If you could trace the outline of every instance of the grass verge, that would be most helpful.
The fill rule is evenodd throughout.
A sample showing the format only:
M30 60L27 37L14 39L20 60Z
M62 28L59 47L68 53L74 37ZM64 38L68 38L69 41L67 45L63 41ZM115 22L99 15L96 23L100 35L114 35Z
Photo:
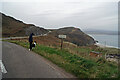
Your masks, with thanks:
M66 50L61 50L54 48L49 47L42 45L38 45L32 50L36 53L46 58L56 64L60 67L62 67L66 71L73 74L74 75L79 78L116 78L118 73L118 69L117 65L115 65L111 63L107 62L102 58L100 58L100 59L96 61L88 59L86 59L76 54L73 54L69 52ZM8 41L22 46L26 48L29 48L29 43L27 42L16 40L6 40Z

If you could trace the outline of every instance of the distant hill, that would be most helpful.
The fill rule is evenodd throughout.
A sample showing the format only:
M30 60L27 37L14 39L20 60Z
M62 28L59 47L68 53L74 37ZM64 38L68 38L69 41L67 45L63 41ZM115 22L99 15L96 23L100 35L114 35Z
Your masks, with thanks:
M58 35L63 35L61 34L67 35L67 38L64 40L72 43L73 43L79 46L91 45L95 43L94 39L83 32L78 28L70 27L64 27L66 28L62 28L55 30L54 30L50 33L48 34L56 37L58 37Z
M21 22L23 21L17 20L15 18L8 16L4 15L6 14L0 13L1 16L2 14L2 35L3 37L18 36L26 36L31 35L29 34L33 32L36 36L37 35L45 34L49 31L45 29L44 28L36 27L36 26L32 24L28 24Z

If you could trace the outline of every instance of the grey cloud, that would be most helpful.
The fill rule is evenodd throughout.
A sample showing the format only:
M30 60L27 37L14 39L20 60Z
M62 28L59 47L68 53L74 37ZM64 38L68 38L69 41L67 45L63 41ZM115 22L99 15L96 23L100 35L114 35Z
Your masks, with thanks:
M28 14L31 12L29 11L30 7L28 6L22 5L22 9L21 6L21 5L16 6L9 3L5 4L4 10L3 11L8 14L10 14L19 19L23 20L25 22L29 23L33 23L38 26L44 26L44 28L56 28L69 25L73 25L79 27L83 29L89 28L102 29L116 30L117 28L117 3L112 2L106 2L102 4L97 5L93 7L82 8L80 4L83 4L80 2L74 2L68 3L68 2L61 6L64 6L61 10L61 8L57 9L57 8L55 9L47 7L47 10L45 10L41 8L43 11L39 12L33 12L32 14ZM73 13L64 13L64 11L67 11L68 8L75 9L79 10ZM55 19L51 19L54 17ZM38 8L36 11L39 10ZM62 19L59 19L60 17ZM23 3L18 3L21 4ZM32 7L34 7L33 5ZM57 17L58 19L56 19ZM65 6L65 9L64 8Z

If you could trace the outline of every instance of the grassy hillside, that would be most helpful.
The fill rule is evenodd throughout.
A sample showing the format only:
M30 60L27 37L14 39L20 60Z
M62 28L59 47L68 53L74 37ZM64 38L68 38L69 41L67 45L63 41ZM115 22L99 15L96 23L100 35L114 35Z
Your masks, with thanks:
M95 43L94 39L83 32L79 29L78 28L70 27L63 28L57 29L52 29L48 30L43 28L38 27L32 24L28 24L24 23L21 21L17 20L14 18L1 13L0 14L1 16L2 14L2 23L1 21L2 25L2 35L3 37L7 37L22 36L28 36L32 33L34 33L36 35L42 35L46 34L50 31L52 31L48 34L54 37L57 37L58 39L58 35L62 34L67 35L67 38L64 40L72 43L73 43L79 46L91 45Z
M22 21L19 21L9 16L7 16L3 14L2 15L2 33L4 37L11 36L16 36L14 35L21 36L26 32L22 29L29 27L28 26L28 25L23 23Z
M40 35L42 33L43 34L48 32L48 30L38 27L36 27L36 26L32 24L28 24L24 23L21 21L17 20L14 18L1 13L0 14L1 16L2 14L2 26L1 24L2 28L2 35L3 37L18 36L26 36L31 35L29 34L33 32L35 35L36 33L37 32L37 35ZM31 27L32 25L32 29ZM38 32L36 31L38 31L40 32Z
M106 49L100 48L96 46L83 46L79 47L73 44L68 42L64 42L64 49L62 50L60 50L60 40L57 38L49 36L42 36L40 37L34 37L34 40L37 41L37 45L33 50L33 51L42 56L48 59L59 66L66 70L66 71L71 73L78 77L79 78L116 78L118 75L118 68L117 63L111 62L106 61L104 58L104 54L111 51L111 49ZM10 42L15 43L24 47L29 48L29 45L27 37L26 39L22 39L10 40ZM89 57L89 53L92 51L98 51L103 53L103 57L99 58L94 58L90 56ZM114 50L115 52L115 49ZM116 50L117 52L117 49Z
M73 43L79 46L92 45L95 43L94 39L83 32L78 28L70 27L64 27L66 28L62 28L55 30L54 30L48 35L54 35L52 36L58 37L58 35L67 35L67 38L64 40L72 43Z
M79 53L73 52L68 51L70 50L65 49L61 50L58 48L56 48L54 47L41 44L37 44L37 45L33 50L33 51L42 56L48 59L59 66L60 67L61 67L66 70L66 71L71 73L78 77L79 78L114 78L118 77L118 68L116 63L108 62L103 58L95 58L85 55L84 54L84 53L89 54L88 52L94 50L100 50L96 48L86 47L82 48L84 47L74 48L75 49L79 49L80 52ZM29 44L27 40L25 39L21 40L10 40L9 42L15 43L24 47L29 48ZM71 47L74 46L69 44L70 48ZM100 51L104 53L104 50L102 50ZM49 45L49 42L45 42L48 43ZM72 47L71 50L73 50Z

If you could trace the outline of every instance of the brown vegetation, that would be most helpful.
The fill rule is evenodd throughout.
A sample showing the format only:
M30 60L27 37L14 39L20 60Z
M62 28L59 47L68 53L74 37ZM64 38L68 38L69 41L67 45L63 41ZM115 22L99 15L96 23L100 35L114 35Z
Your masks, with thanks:
M70 27L64 27L66 28L61 28L57 30L53 30L49 35L51 35L57 37L59 36L57 35L67 35L67 38L64 40L72 43L73 43L79 46L93 45L95 43L94 39L83 32L78 28Z
M37 27L36 26L32 24L28 24L24 23L21 21L15 19L15 18L8 16L7 16L4 14L0 13L1 16L2 14L2 36L4 37L8 37L13 36L11 37L16 36L24 36L28 35L26 36L31 35L29 33L32 33L39 35L42 33L46 33L49 31L43 28ZM29 27L33 26L32 27L32 28ZM29 32L28 34L28 29L29 31ZM38 31L40 32L37 32Z

